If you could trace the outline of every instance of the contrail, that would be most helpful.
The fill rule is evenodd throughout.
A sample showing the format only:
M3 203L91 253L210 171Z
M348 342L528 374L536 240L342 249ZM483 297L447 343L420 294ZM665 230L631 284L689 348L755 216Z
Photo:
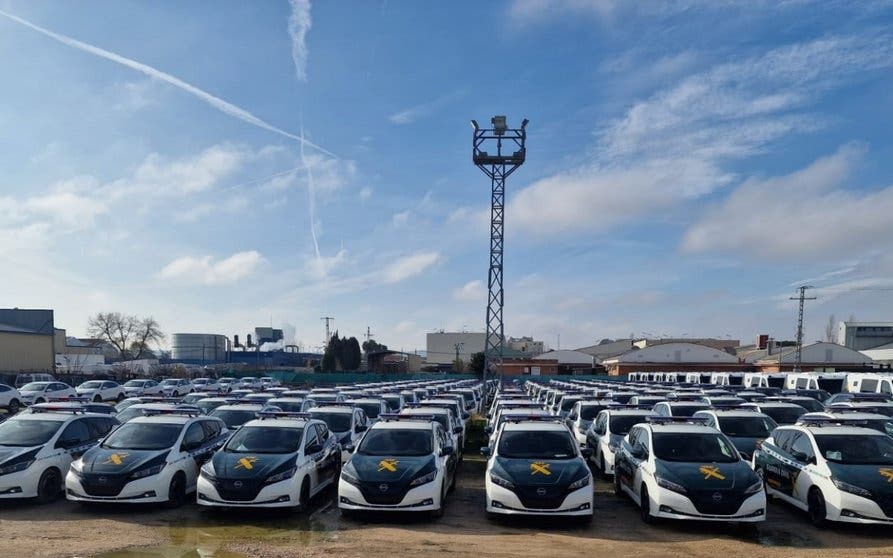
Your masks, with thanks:
M257 117L247 111L213 95L176 77L150 66L58 33L45 29L15 15L0 11L0 15L73 48L95 55L125 66L156 79L166 82L204 101L217 110L255 126L300 142L302 148L306 145L330 156L338 158L335 154L301 136L296 135L276 127Z
M310 11L310 0L290 0L291 9L292 11L288 21L288 31L292 41L292 56L297 76L299 80L303 81L307 80L306 68L308 55L308 51L306 43L306 35L312 25L312 21Z
M321 260L321 256L316 231L315 206L315 188L312 170L312 166L307 163L304 151L304 142L300 143L300 157L302 166L306 169L307 174L308 188L310 227L312 239L314 246L317 265L324 281L326 273ZM303 137L303 123L301 126L301 137Z

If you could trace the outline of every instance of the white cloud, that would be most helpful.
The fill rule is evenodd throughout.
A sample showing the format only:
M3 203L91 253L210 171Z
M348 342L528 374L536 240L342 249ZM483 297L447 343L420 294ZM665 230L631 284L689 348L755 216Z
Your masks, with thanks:
M400 212L396 213L392 216L392 225L395 227L399 227L403 226L407 224L410 218L411 214L411 210L405 210Z
M486 286L482 280L473 280L468 282L453 292L453 297L455 300L464 301L483 302L486 297Z
M296 74L299 80L303 81L307 81L307 74L306 70L308 55L308 49L306 43L306 36L312 25L312 20L310 12L311 4L309 0L290 0L291 12L288 22L288 30L292 43L292 56Z
M314 257L307 262L307 267L315 278L320 279L325 279L331 272L345 263L348 255L346 250L342 248L334 256L324 256Z
M96 185L93 177L77 177L71 180L58 182L46 193L21 199L8 196L0 197L0 227L21 228L30 230L32 234L38 231L64 233L74 232L94 228L98 216L108 213L109 205L106 200L91 194Z
M438 252L432 252L420 252L394 260L393 262L386 264L386 268L383 273L383 279L385 283L397 283L419 275L442 260L442 255Z
M142 195L177 194L191 194L204 192L212 188L223 178L230 176L252 157L252 152L226 143L209 147L196 156L172 160L155 153L149 155L137 168L131 178L118 181L108 190L111 195L117 196L138 194Z
M464 96L465 91L457 91L437 98L431 101L420 104L397 112L387 118L394 124L401 125L410 124L418 120L431 115L440 109Z
M192 283L211 285L227 284L236 282L252 274L265 260L259 252L253 250L236 253L222 260L215 260L212 256L194 257L185 256L176 259L167 264L159 273L159 277L166 280L177 280Z
M854 191L847 188L855 169L862 158L863 150L852 145L842 147L837 153L817 160L805 168L784 176L767 179L749 179L740 186L719 206L709 209L702 218L688 229L682 241L682 251L690 253L733 250L753 257L788 261L824 257L843 259L857 252L881 246L889 246L889 238L893 231L893 186L877 190Z
M361 200L365 200L369 199L372 195L373 194L373 190L370 186L365 186L359 190L359 197Z

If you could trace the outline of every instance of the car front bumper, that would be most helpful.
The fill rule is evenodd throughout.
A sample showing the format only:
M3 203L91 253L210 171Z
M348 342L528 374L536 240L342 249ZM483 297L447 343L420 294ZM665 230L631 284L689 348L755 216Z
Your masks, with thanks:
M441 508L441 498L440 489L442 482L442 475L439 475L435 481L410 489L397 505L384 505L368 503L359 488L339 478L338 491L338 507L345 510L362 511L396 511L400 512L433 511Z
M509 515L574 516L585 516L593 514L593 488L590 484L568 494L557 509L536 509L526 508L514 492L491 482L488 473L485 484L486 494L486 511L489 513Z
M158 474L126 483L118 494L114 496L95 496L87 494L79 477L70 470L65 477L65 486L66 498L73 501L94 502L149 503L166 502L169 498L168 492L172 476L174 472L165 470Z
M293 477L280 482L264 486L252 501L228 501L223 499L216 488L211 482L200 476L197 482L197 504L211 507L272 508L294 507L300 504L299 490Z
M39 468L32 464L29 468L21 471L0 476L0 499L31 498L38 496L37 487L40 475Z
M826 513L829 520L837 522L869 524L893 524L893 518L886 515L878 503L869 498L841 491L835 490L829 495L826 490Z
M651 512L655 517L706 521L732 522L763 522L766 518L766 498L765 493L761 491L746 498L736 512L730 515L720 515L706 514L699 512L693 503L687 496L657 487L656 491L649 487L652 494Z

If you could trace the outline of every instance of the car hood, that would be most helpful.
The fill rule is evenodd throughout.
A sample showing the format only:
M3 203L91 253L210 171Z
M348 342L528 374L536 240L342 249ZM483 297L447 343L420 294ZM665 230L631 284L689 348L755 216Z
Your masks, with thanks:
M496 457L493 470L516 485L553 485L568 484L575 481L588 472L586 464L580 458L564 459L521 459Z
M868 490L877 495L883 494L888 496L893 495L893 465L853 465L833 463L829 461L828 465L833 478Z
M235 479L243 479L269 476L274 471L289 462L295 464L298 453L280 454L268 454L244 452L230 452L218 451L212 458L211 462L213 467L214 475L220 478Z
M36 455L43 446L20 447L0 446L0 466L9 461L16 461L25 457L25 455L31 453Z
M86 473L126 473L137 469L155 459L160 459L168 453L171 449L153 450L126 450L108 449L96 446L84 453L82 460L82 471Z
M657 475L692 489L738 489L743 490L758 480L757 475L745 461L730 463L690 462L671 462L658 460L656 470Z
M398 482L407 481L415 476L425 468L434 468L434 455L418 456L373 456L358 454L353 454L350 463L356 471L359 479L364 482Z

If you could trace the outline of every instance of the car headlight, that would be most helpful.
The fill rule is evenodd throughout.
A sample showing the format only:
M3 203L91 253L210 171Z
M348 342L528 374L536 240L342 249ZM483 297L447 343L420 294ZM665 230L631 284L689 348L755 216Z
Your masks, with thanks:
M83 461L82 459L78 459L71 462L70 468L74 473L78 474L82 473L83 469Z
M10 474L26 470L29 467L36 461L32 458L31 460L21 461L4 467L0 467L0 475Z
M491 472L490 476L491 482L497 485L510 490L514 490L514 484L508 480L496 474Z
M208 464L200 468L200 477L201 477L211 482L215 482L217 479L213 472L213 468Z
M744 493L747 495L751 495L760 492L763 488L763 483L762 479L759 479L753 483L745 489Z
M845 482L838 479L832 478L833 484L841 491L865 497L872 497L872 493L865 489Z
M131 474L128 478L128 480L135 480L159 474L163 470L167 463L163 463L158 465L144 468L136 471Z
M572 483L568 486L568 490L572 490L571 491L579 489L589 485L590 483L590 479L589 474L583 477Z
M432 482L436 479L438 471L436 469L428 473L418 477L414 479L410 482L410 486L419 486L427 483Z
M341 479L350 484L359 487L360 485L360 481L357 477L356 470L348 462L342 469L341 475Z
M668 490L682 494L686 494L687 492L686 488L682 485L659 476L655 476L656 481L659 486Z
M272 484L284 481L294 476L297 470L296 466L277 474L270 476L266 479L265 484Z

